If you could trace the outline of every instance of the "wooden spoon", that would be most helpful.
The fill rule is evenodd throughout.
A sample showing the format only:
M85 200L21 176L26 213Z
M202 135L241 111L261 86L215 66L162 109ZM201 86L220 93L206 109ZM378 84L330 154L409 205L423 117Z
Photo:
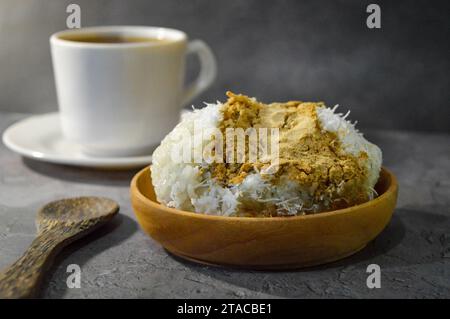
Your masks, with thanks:
M81 197L75 198L64 199L50 203L41 208L37 215L36 222L38 234L22 257L0 274L0 298L32 298L38 290L40 282L45 272L49 267L54 257L61 249L67 245L91 232L95 229L109 221L119 211L119 205L111 199L95 197Z

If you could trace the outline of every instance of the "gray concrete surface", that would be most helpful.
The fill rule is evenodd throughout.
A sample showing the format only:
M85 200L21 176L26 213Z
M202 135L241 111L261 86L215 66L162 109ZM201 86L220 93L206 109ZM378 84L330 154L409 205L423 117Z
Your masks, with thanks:
M218 78L212 88L193 103L200 108L203 101L213 102L225 99L224 92L230 90L255 96L266 102L289 99L322 100L331 105L338 104L352 110L353 118L359 120L362 128L377 128L450 131L450 109L447 104L450 99L450 62L448 58L450 29L448 15L450 4L449 0L411 0L407 1L371 0L301 0L280 0L276 1L242 0L215 1L207 0L135 0L131 1L113 0L30 0L26 1L2 0L0 4L0 111L41 113L55 110L57 106L50 57L48 38L52 33L66 28L66 6L71 3L80 4L82 26L136 24L174 27L184 30L193 38L200 38L210 44L218 59ZM378 3L381 7L382 28L377 31L366 28L366 8L369 3ZM189 60L191 78L197 69L193 60Z
M226 298L277 298L281 297L308 298L450 298L450 135L392 131L373 131L366 135L383 149L385 165L395 172L401 185L398 206L390 224L367 248L353 256L331 264L297 271L279 272L263 272L213 268L182 261L168 254L154 241L144 235L139 229L129 203L128 184L135 171L110 172L59 166L23 159L0 145L0 268L7 266L20 256L35 235L34 220L36 210L46 202L67 196L94 195L110 196L121 204L120 216L109 226L69 247L60 255L45 282L40 296L47 298ZM373 262L381 266L381 289L370 290L366 286L366 267ZM66 285L66 267L75 263L82 267L81 289L68 289ZM0 132L24 115L0 113Z

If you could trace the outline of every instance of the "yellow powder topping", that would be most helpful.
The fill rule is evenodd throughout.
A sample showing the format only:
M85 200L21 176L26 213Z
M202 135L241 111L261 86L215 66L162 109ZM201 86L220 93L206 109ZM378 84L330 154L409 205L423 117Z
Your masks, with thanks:
M329 209L343 208L365 202L368 198L364 183L367 174L366 169L359 166L357 158L344 152L336 135L321 128L320 123L317 117L316 108L323 106L323 103L292 101L281 103L264 104L246 96L227 92L228 100L222 108L223 118L219 126L224 135L227 128L278 128L279 132L279 169L274 176L267 177L269 182L275 184L294 181L309 191L310 195L317 200L330 197ZM254 163L244 162L246 163L212 163L210 170L213 176L224 185L236 185L243 181L248 174L260 170L270 164L258 162ZM359 156L368 156L363 153Z

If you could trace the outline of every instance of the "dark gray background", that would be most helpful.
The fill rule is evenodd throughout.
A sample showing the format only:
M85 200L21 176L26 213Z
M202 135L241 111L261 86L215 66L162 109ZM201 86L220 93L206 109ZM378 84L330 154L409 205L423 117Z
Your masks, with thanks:
M223 100L225 90L232 90L254 96L263 101L296 99L325 101L328 105L340 104L344 109L352 109L351 120L359 119L359 128L376 128L450 131L449 84L449 1L258 1L178 0L160 1L78 0L74 1L36 0L21 1L0 0L0 110L41 113L57 109L49 49L48 38L53 32L65 29L66 7L70 2L80 4L82 11L82 26L125 24L167 26L184 30L193 38L200 38L211 44L219 63L219 76L214 86L195 102ZM366 27L366 5L377 2L382 8L382 30L371 30ZM195 61L191 63L190 72L195 69Z

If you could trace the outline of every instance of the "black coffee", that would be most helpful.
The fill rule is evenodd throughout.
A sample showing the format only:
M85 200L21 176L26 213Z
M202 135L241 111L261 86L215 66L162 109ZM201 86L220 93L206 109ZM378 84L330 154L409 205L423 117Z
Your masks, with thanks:
M153 42L166 43L171 41L165 39L161 39L149 37L145 37L131 36L112 34L76 34L72 35L65 35L59 38L66 40L78 42L93 43L138 43Z

